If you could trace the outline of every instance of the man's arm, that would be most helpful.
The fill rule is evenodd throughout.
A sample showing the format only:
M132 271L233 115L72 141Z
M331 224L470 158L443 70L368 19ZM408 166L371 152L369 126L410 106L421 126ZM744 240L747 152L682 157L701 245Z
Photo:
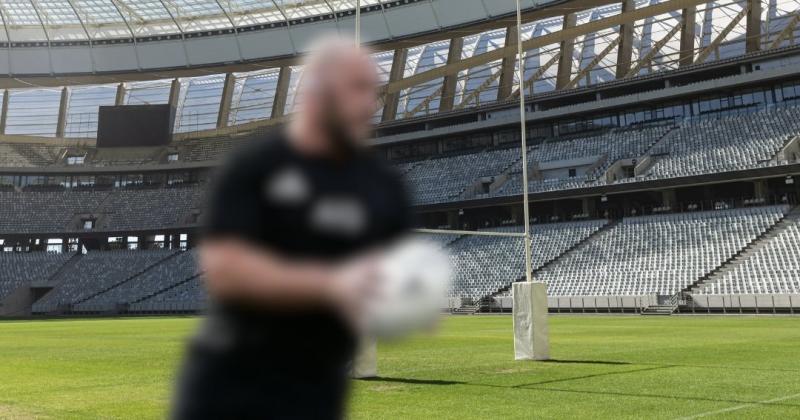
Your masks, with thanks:
M358 311L368 293L375 275L375 266L371 258L356 259L341 265L327 264L315 261L301 261L289 260L269 251L237 239L209 239L200 248L200 264L205 273L207 286L211 296L220 301L238 301L288 310L321 306L330 306L352 316Z

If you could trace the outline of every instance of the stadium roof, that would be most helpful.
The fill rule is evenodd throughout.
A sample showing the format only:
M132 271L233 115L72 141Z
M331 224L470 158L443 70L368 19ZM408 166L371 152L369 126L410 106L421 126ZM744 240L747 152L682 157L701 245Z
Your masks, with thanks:
M0 76L0 130L1 134L67 137L94 137L98 105L171 103L176 108L176 132L198 131L279 119L292 111L294 87L303 70L298 60L306 43L325 31L352 31L355 21L354 0L268 1L256 6L255 0L0 0L0 17L6 26L0 33ZM800 0L553 0L546 2L523 0L522 27L516 28L514 0L364 0L361 7L362 40L373 45L383 84L379 120L386 122L456 110L517 98L520 84L517 62L523 63L524 88L529 95L585 88L738 57L777 54L798 57L793 46L800 42ZM27 10L27 20L11 19L10 9L21 15ZM517 57L517 33L522 41L523 58ZM281 17L263 26L239 26ZM88 13L89 4L108 13ZM780 66L796 66L790 59Z
M25 42L32 41L95 40L160 35L169 35L193 32L237 28L263 24L288 23L295 20L314 19L339 13L352 13L357 5L355 0L165 0L3 0L0 5L7 40ZM361 0L362 8L393 2L384 0Z
M294 59L305 52L313 39L332 32L353 33L355 26L356 0L0 0L0 73L12 76L35 76L70 75L195 68L204 66ZM420 36L450 39L455 31L476 33L487 25L494 28L508 26L501 19L514 20L515 0L360 0L362 42L381 45L380 49L390 49L403 40L413 39L418 45ZM521 5L526 13L550 7L555 4L581 3L582 8L608 3L614 0L522 0Z

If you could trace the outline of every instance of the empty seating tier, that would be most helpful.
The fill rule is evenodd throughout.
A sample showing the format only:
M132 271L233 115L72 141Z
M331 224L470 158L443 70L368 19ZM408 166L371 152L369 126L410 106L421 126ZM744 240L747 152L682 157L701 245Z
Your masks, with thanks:
M77 190L51 191L0 191L0 233L45 233L74 232L84 230L79 217L88 217L98 221L93 229L111 231L166 228L191 224L192 212L204 206L203 196L204 190L203 185L188 185L165 188L147 189Z
M580 247L565 255L538 275L538 280L548 283L549 296L605 296L672 295L686 288L733 256L782 218L788 209L782 206L626 218L611 228L601 232Z
M110 310L121 304L129 304L143 299L162 290L169 288L198 274L199 270L196 251L180 252L170 258L164 260L146 270L140 274L102 293L76 305L74 309L82 312L101 311Z
M478 299L494 294L499 290L524 277L524 251L522 238L510 237L464 235L451 242L447 248L451 255L455 272L451 296ZM535 271L540 268L590 236L606 224L605 220L533 225L531 238L532 244L532 266ZM503 228L491 229L495 231L504 231L521 232L523 228L516 226Z
M66 261L74 255L73 253L65 253L61 254L44 252L16 253L4 252L0 252L0 300L21 286L29 285L34 282L42 282L46 281L56 273L60 267L64 265Z
M202 276L196 276L173 287L137 303L133 304L130 309L136 312L157 312L196 311L205 309L208 304L208 296L203 284Z
M786 220L787 225L773 236L764 239L751 254L727 271L723 273L712 282L705 285L700 290L700 294L800 294L800 219Z
M73 305L91 297L135 276L168 257L176 251L166 250L126 251L104 251L90 252L84 255L68 270L60 274L58 284L50 291L35 303L33 307L34 312L43 313L55 311L63 305Z
M655 164L651 167L647 176L653 178L665 178L731 171L777 165L776 155L790 138L800 134L800 108L792 106L785 106L744 114L711 119L687 120L653 151L653 154L659 156Z

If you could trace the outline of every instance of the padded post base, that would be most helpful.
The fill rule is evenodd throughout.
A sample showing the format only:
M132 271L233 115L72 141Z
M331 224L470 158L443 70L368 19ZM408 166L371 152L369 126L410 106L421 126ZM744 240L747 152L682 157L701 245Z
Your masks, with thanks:
M361 338L356 354L353 361L351 373L352 378L361 379L374 378L378 376L377 363L377 340L373 338Z
M549 360L549 331L548 322L547 289L545 283L525 282L517 282L512 284L513 308L513 323L515 360Z

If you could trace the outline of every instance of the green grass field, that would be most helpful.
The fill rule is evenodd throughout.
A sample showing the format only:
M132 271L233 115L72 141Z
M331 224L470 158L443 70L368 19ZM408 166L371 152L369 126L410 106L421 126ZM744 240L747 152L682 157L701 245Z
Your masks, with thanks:
M381 379L355 382L350 410L352 418L675 418L693 417L744 418L800 418L800 317L705 317L551 316L552 362L513 362L510 316L447 317L438 335L380 346ZM0 419L54 418L109 418L132 419L164 418L168 404L172 379L186 338L198 324L196 318L152 318L0 322Z

